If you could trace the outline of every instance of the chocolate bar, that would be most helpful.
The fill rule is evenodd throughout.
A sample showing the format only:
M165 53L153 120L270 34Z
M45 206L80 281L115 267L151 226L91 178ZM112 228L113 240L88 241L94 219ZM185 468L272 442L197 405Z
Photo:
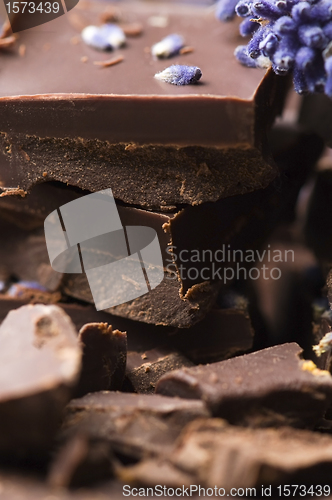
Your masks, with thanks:
M163 209L180 204L198 204L266 187L278 173L268 154L265 131L280 110L288 80L277 76L271 71L247 69L238 64L233 55L234 49L241 41L234 26L220 24L212 13L201 7L164 5L163 13L168 25L163 28L151 26L148 20L159 13L159 6L151 4L123 4L120 9L122 18L130 17L131 22L139 22L143 27L142 35L132 40L118 53L125 58L122 63L110 68L100 69L92 63L109 59L109 55L100 53L85 44L73 26L79 16L84 18L79 30L87 24L99 24L106 7L103 3L78 4L74 11L35 28L20 32L20 44L27 48L22 58L15 49L3 60L0 106L1 183L4 194L11 194L18 186L22 193L38 183L51 180L93 191L111 187L116 198L124 202L148 208ZM179 32L194 49L192 53L176 57L170 62L201 67L203 74L201 83L184 87L164 84L154 78L154 74L166 68L165 60L154 59L145 49L172 32ZM23 30L31 20L27 14L19 16L15 23L15 30Z
M90 392L96 392L102 390L119 390L121 389L125 374L127 350L127 341L126 334L118 330L114 329L106 323L88 323L82 327L79 333L78 339L81 344L83 349L82 368L79 382L75 390L75 397L80 397Z
M227 425L220 419L203 419L188 424L179 438L177 446L168 457L158 461L146 460L135 465L124 468L120 473L120 478L130 483L151 486L159 479L163 469L168 471L161 483L169 487L180 487L184 484L198 485L192 488L192 494L205 491L197 487L216 491L226 496L235 488L253 488L250 494L265 492L266 496L278 496L278 486L282 485L325 484L332 462L332 436L286 427L279 429L246 429ZM331 487L327 485L325 491L328 496ZM262 490L262 485L268 488Z
M77 340L77 334L69 317L58 306L26 305L15 311L11 311L1 325L0 330L1 345L0 422L1 429L0 444L0 452L1 456L33 460L44 458L52 443L59 424L62 412L72 393L79 376L81 365L81 348Z
M105 440L111 444L113 452L128 457L138 459L145 455L152 455L166 453L174 444L184 425L196 418L209 416L209 412L202 401L187 401L174 398L169 398L158 395L124 393L104 391L90 394L79 399L72 400L67 407L63 426L62 439L66 440L80 431L91 438Z
M320 370L315 366L313 362L300 359L301 349L295 342L272 347L224 361L173 371L163 376L159 381L156 388L156 393L168 396L175 396L191 399L203 399L214 416L219 416L226 419L232 424L257 426L274 425L313 426L324 414L331 402L332 396L332 378L329 372Z

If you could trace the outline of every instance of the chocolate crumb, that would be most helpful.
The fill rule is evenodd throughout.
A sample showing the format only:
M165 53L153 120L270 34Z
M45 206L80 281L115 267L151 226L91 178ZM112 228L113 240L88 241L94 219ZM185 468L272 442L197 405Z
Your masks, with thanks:
M81 40L80 41L80 37L76 36L75 36L71 38L70 41L71 44L75 45L79 44Z
M26 46L25 44L21 44L19 47L18 51L20 56L23 57L25 56L26 52Z
M80 60L82 63L86 63L88 61L88 57L86 56L82 56Z
M133 22L134 23L123 24L120 26L124 32L126 36L130 37L134 37L139 36L141 35L143 31L143 27L141 23Z
M103 67L109 67L117 64L123 61L124 59L125 58L121 55L119 56L108 60L100 61L94 61L94 65L97 65Z
M8 48L12 46L13 46L16 41L16 36L14 35L12 35L5 38L0 39L0 49L4 48Z
M192 53L194 50L194 48L190 46L186 46L181 49L180 48L179 54L182 55Z

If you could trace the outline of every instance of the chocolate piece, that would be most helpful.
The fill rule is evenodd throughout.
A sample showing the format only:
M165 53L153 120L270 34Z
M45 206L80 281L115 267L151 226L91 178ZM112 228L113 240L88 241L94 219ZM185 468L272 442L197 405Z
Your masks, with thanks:
M26 305L15 311L11 311L1 325L0 330L1 345L0 358L1 373L0 380L0 455L5 456L28 457L34 460L41 458L49 449L58 426L62 410L69 399L78 378L81 365L81 351L74 326L66 314L58 306Z
M156 348L143 353L135 352L128 352L127 358L126 377L126 388L138 393L143 394L154 393L156 385L161 376L171 371L184 367L189 367L193 365L187 358L180 353L165 347L163 348Z
M332 461L332 437L304 430L297 430L286 427L278 429L245 429L227 425L220 418L191 422L184 430L178 441L177 447L164 463L144 461L135 466L129 467L120 476L132 483L137 481L149 486L153 484L153 473L159 468L168 470L162 485L181 487L182 474L190 484L208 488L223 488L226 497L234 488L258 488L249 492L251 496L261 495L263 485L273 487L273 493L278 496L277 486L285 484L290 485L308 485L327 484ZM177 472L180 481L174 484ZM330 490L328 486L324 491L328 495ZM199 490L192 488L193 495Z
M273 347L225 361L190 368L186 368L164 375L157 384L156 392L169 396L177 396L190 399L203 399L214 415L226 418L230 423L246 425L280 425L307 426L314 425L317 420L322 417L332 400L332 378L328 372L317 369L312 361L308 362L300 359L301 349L296 343L289 343Z
M78 432L83 432L90 438L107 440L111 445L113 451L127 457L139 458L146 454L151 455L167 453L174 443L184 425L198 417L209 416L203 401L187 401L155 395L141 395L106 391L87 395L80 399L73 400L67 407L66 416L63 426L63 437L66 438Z
M104 480L111 477L113 474L112 454L109 443L103 441L89 440L85 435L78 433L60 448L52 462L48 473L47 482L52 488L57 488L80 487L98 481Z
M267 186L277 174L277 169L266 153L265 130L281 107L288 80L276 76L270 69L266 72L242 67L233 56L234 49L241 41L235 26L222 24L202 7L163 5L163 14L168 20L167 27L159 28L149 25L149 18L160 14L159 6L151 4L121 4L121 11L145 27L142 36L132 40L121 52L126 61L101 72L92 61L110 58L107 53L101 54L82 42L74 44L69 41L78 34L71 24L71 18L81 14L89 24L95 24L105 9L105 4L94 2L80 5L73 12L38 27L20 32L20 44L27 46L24 58L15 52L3 59L0 107L1 182L5 193L12 194L6 188L29 190L36 183L53 180L95 191L111 187L116 198L128 203L156 209L182 204L197 204L243 193ZM143 51L168 34L179 32L196 48L192 53L180 56L175 62L201 67L205 78L200 85L181 87L166 85L152 77L166 66L164 62ZM17 29L22 29L28 16L19 16ZM88 57L88 63L82 64L81 57Z
M114 329L106 323L90 323L83 326L79 333L79 340L83 347L82 369L80 379L77 387L75 391L75 397L80 397L90 392L94 392L102 390L117 390L121 389L125 373L127 348L126 335L127 334Z

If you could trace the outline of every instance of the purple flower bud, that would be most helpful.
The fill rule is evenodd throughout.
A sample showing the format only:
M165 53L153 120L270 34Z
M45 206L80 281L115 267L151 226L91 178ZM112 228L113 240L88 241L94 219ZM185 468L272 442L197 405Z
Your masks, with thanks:
M252 34L259 29L260 26L259 23L255 22L248 18L245 18L241 23L239 27L239 30L242 37L247 36Z
M304 71L308 69L314 62L316 56L316 52L312 49L308 47L301 47L298 51L295 58L295 63L298 68Z
M161 58L168 58L179 53L181 49L184 45L184 41L183 37L177 34L171 34L166 37L159 42L153 45L151 49L151 52L154 57Z
M228 21L232 20L235 15L235 9L237 2L237 0L219 0L216 5L216 10L215 14L217 18L218 19L222 21Z
M119 26L112 24L105 24L100 27L94 26L88 26L82 30L81 35L84 42L88 45L96 49L101 50L111 50L116 49L124 45L126 41L125 35L123 31Z
M250 15L252 15L252 6L250 1L242 0L240 0L236 5L235 10L237 15L241 17L246 17Z
M309 47L315 48L319 48L323 49L327 45L328 41L322 30L319 25L300 25L298 32L299 38L301 42Z
M261 53L260 44L269 32L269 27L267 26L261 26L254 34L252 38L249 42L247 48L247 52L250 57L254 59L255 59L261 55Z
M326 81L325 88L325 92L331 99L332 97L332 57L329 57L325 62L325 68L327 76Z
M317 3L313 5L312 6L310 10L309 15L312 20L317 21L325 22L331 19L332 17L332 5L330 0L322 0Z
M260 0L255 2L254 1L252 8L252 12L258 17L260 17L269 20L275 20L283 14L282 10L278 9L275 4L268 0Z
M328 40L332 40L332 22L328 22L323 28L323 32L325 36L326 36Z
M305 1L300 1L302 2L297 3L292 9L291 13L292 17L296 23L297 23L308 20L309 18L309 12L311 7L309 3Z
M201 69L195 66L177 65L173 65L156 74L155 73L155 78L161 81L175 85L184 85L193 84L197 83L200 79L202 75Z
M275 52L278 46L279 41L277 37L274 33L270 33L259 43L259 48L266 57L271 57Z
M16 283L12 285L11 285L7 291L7 295L11 296L12 297L18 297L22 295L27 290L34 290L43 292L47 292L47 289L41 285L37 282L31 281L20 281Z
M288 16L283 16L276 20L276 21L273 26L273 30L277 35L281 35L291 33L295 31L296 29L296 24L292 18Z
M253 68L256 68L256 61L250 57L249 56L247 52L247 47L243 45L236 47L234 54L237 59L242 65Z

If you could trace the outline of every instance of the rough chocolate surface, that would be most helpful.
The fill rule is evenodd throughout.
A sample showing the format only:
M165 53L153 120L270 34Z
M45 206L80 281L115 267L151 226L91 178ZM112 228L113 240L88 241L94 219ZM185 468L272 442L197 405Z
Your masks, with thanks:
M15 311L11 311L1 325L0 330L1 347L0 356L0 425L2 429L0 439L0 455L13 456L24 458L32 452L31 458L37 459L47 452L59 424L62 410L69 400L78 378L81 365L81 350L75 329L69 318L58 306L26 305Z
M149 486L154 484L155 475L165 470L164 481L168 486L180 486L187 483L200 485L206 488L225 488L226 492L234 488L257 487L257 494L261 492L261 485L271 485L275 487L282 484L319 484L321 480L325 484L332 462L332 437L321 435L309 431L297 430L287 427L279 429L246 429L230 426L220 419L210 419L208 420L199 420L188 425L179 438L177 447L164 462L144 461L135 466L123 470L122 477L132 483L138 482Z
M102 54L86 46L73 26L72 16L83 16L83 25L99 22L106 5L94 3L79 5L70 13L41 26L20 33L20 43L26 46L25 57L19 56L15 47L3 58L0 106L0 178L2 188L18 188L27 190L40 181L55 180L93 191L111 187L115 197L125 202L151 208L165 208L184 203L197 204L264 187L276 176L277 170L266 151L265 130L281 107L286 80L275 76L271 71L247 69L238 64L233 55L234 49L241 41L233 25L222 24L216 20L213 13L199 7L163 5L163 15L169 20L165 28L151 27L148 18L159 13L161 7L145 4L121 5L122 16L143 25L143 36L129 40L127 46L119 51L124 57L124 62L113 67L100 70L92 61L109 58L109 54ZM204 75L201 84L182 87L164 84L153 78L154 74L173 62L201 66ZM180 32L195 49L192 53L178 56L169 61L154 60L144 49L172 32ZM81 62L82 57L88 57L86 64Z
M72 400L67 409L63 429L63 436L67 438L81 431L91 437L105 440L111 444L113 451L132 458L139 458L145 455L152 455L165 453L169 449L173 447L175 441L185 424L197 418L210 415L202 401L188 401L156 395L143 394L143 395L106 391L90 394L80 399Z
M120 390L124 379L126 365L127 345L126 333L121 332L106 323L88 323L81 328L78 339L81 343L83 348L82 369L79 382L75 392L75 397L80 397L90 392L94 392L102 390Z
M332 378L328 372L317 369L312 363L300 359L301 348L295 343L291 343L272 347L225 361L174 371L162 377L157 385L156 393L192 399L203 399L214 414L225 418L232 423L247 425L283 425L306 426L314 425L317 420L323 416L331 401L332 395Z

